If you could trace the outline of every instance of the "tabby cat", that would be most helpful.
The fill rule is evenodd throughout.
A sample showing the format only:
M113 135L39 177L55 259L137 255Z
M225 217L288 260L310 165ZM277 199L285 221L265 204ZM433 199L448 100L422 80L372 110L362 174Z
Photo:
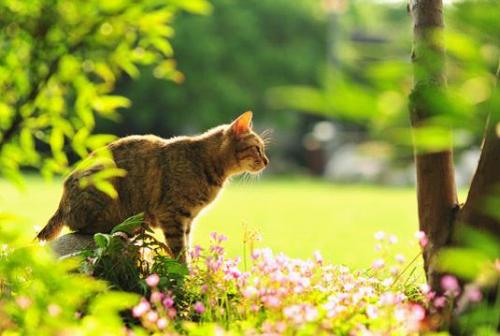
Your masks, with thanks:
M193 220L202 210L214 200L222 189L226 180L231 176L246 172L254 173L262 171L267 165L269 161L264 152L264 141L251 128L252 112L245 112L229 125L222 125L197 136L184 136L165 139L152 135L124 137L108 145L117 167L123 169L128 173L123 177L114 178L112 182L118 194L117 198L113 199L91 186L81 190L79 186L81 179L102 169L98 167L73 172L65 181L63 195L57 210L48 223L36 237L41 240L50 240L56 237L64 225L77 232L92 234L100 232L109 233L113 227L127 218L140 212L144 212L146 224L161 228L172 254L182 262L186 261L186 251L189 245L189 237Z

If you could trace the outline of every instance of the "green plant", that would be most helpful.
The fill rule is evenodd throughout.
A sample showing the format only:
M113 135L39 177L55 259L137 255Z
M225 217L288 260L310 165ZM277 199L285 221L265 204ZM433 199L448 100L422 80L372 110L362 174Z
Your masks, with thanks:
M0 220L0 245L2 249L0 253L0 333L7 335L13 334L32 335L79 334L83 335L106 334L122 335L125 330L125 325L120 316L120 312L131 307L138 302L138 295L115 291L109 291L106 283L76 272L79 264L75 259L58 261L47 248L37 245L21 245L25 239L17 224L10 218L3 216Z
M82 251L78 254L84 258L79 268L84 272L107 281L114 289L139 293L146 296L149 292L149 288L145 282L147 276L153 273L160 275L160 283L158 287L162 290L170 290L181 291L184 278L188 273L186 266L169 257L166 245L154 237L153 232L148 226L144 225L144 217L142 213L126 219L123 223L119 224L108 234L98 233L94 235L96 248Z
M90 152L113 140L114 136L101 134L91 135L95 122L95 115L112 119L118 119L117 109L130 106L129 99L112 93L117 80L124 74L134 78L139 75L139 65L148 65L154 67L158 77L175 80L178 74L173 61L173 50L169 41L173 34L172 21L178 11L183 10L193 13L207 13L211 6L204 0L179 1L175 0L160 1L150 0L133 1L67 0L7 0L0 2L0 46L0 86L2 93L0 100L0 176L22 183L19 167L28 166L37 168L46 176L67 171L70 160L68 154L69 150L83 158ZM113 195L112 189L106 179L124 173L115 169L96 179L96 187ZM104 150L92 157L101 164L109 157Z

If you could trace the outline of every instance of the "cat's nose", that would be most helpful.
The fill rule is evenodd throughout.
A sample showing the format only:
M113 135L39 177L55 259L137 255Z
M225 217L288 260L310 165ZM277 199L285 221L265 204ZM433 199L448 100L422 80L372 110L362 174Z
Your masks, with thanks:
M268 158L264 156L263 159L264 165L267 166L269 162Z

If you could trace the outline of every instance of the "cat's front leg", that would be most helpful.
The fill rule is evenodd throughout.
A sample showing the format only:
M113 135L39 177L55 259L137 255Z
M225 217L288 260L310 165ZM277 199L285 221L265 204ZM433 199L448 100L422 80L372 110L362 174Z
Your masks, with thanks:
M166 242L172 254L172 257L176 258L180 263L187 263L187 254L189 247L189 237L191 220L189 217L176 213L172 213L164 216L159 216L159 220L160 226L164 234Z
M184 233L176 232L178 231L172 232L173 231L167 232L164 231L164 234L167 244L171 251L172 257L182 263L187 263L187 258L186 258L188 246L187 241L187 235Z

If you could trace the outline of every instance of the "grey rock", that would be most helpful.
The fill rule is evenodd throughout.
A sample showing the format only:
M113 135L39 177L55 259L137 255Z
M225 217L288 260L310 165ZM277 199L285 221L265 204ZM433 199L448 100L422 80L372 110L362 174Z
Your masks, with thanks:
M92 249L96 247L92 234L69 233L62 236L56 239L48 244L58 257L63 258L69 257L74 255L79 252L85 249Z

